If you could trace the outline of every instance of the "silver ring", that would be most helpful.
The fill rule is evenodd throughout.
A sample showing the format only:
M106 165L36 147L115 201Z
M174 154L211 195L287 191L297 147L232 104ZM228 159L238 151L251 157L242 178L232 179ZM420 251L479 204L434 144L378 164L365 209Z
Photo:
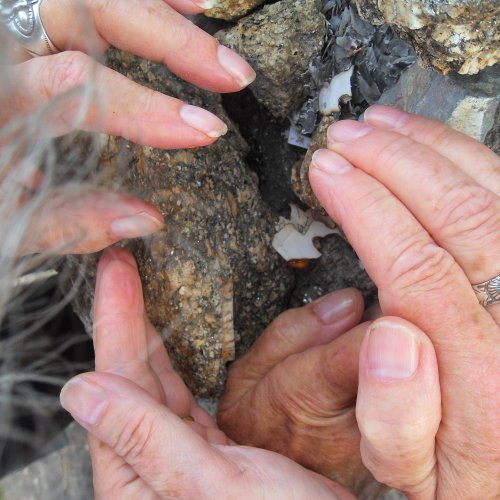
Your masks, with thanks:
M0 0L0 20L5 26L10 35L33 56L41 56L59 53L59 51L48 36L42 23L39 11L42 0Z
M481 305L486 306L492 305L500 302L500 274L493 278L482 283L473 285L472 286Z

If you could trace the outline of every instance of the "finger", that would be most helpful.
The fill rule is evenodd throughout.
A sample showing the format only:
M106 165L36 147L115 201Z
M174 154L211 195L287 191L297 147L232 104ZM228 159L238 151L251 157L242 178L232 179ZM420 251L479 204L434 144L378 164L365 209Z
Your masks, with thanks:
M435 347L440 367L443 407L448 408L444 418L454 424L446 427L450 442L460 442L465 434L481 443L486 442L484 428L489 428L488 435L494 435L490 420L483 415L496 411L491 407L480 417L475 410L478 406L493 404L490 394L495 390L494 376L489 377L474 370L464 370L463 366L476 366L478 361L491 372L499 355L499 330L492 318L478 302L468 280L451 256L434 242L402 203L380 183L335 153L323 150L314 157L310 172L310 180L317 197L331 216L340 224L379 290L379 298L384 314L402 317L427 332Z
M95 29L96 46L101 48L106 42L118 48L145 58L163 63L180 77L200 87L217 92L233 92L245 87L255 79L255 73L245 60L230 49L220 46L216 40L166 4L163 0L130 0L126 2L120 2L108 0L84 1L85 10L82 16L82 10L77 3L69 0L51 0L46 2L42 13L45 27L54 44L61 49L66 49L88 51L89 25ZM90 21L86 16L87 11Z
M216 486L222 475L231 474L237 475L241 472L238 467L225 459L219 451L212 447L165 407L157 402L147 393L130 381L121 377L105 373L88 373L72 379L63 389L61 396L62 405L75 419L98 439L107 445L120 457L156 492L176 491L181 498L190 498L198 485L204 491L210 491L214 483ZM196 478L198 484L193 485L193 471L197 471ZM120 492L115 492L117 498Z
M304 351L313 346L329 343L337 337L356 325L359 321L363 313L364 302L361 294L358 290L351 288L333 292L306 306L286 311L276 318L265 330L254 344L249 352L231 365L226 394L233 400L239 399L241 395L260 380L275 366L290 356Z
M113 248L104 253L100 260L98 268L94 309L94 342L96 357L96 369L123 376L146 390L158 401L166 403L170 410L180 416L192 416L198 423L215 427L213 419L197 405L187 387L173 368L161 339L157 332L146 316L143 299L142 288L135 259L129 252L119 248Z
M80 52L66 52L56 55L33 59L13 67L14 77L18 84L8 106L1 111L1 118L5 120L12 116L29 115L47 104L52 103L42 117L47 135L55 136L64 134L79 128L120 136L137 143L160 148L178 148L202 146L212 143L227 131L226 125L212 113L197 107L188 105L179 100L145 88L114 71L99 64Z
M442 122L417 115L412 114L387 106L375 105L365 110L364 121L368 124L386 130L393 131L408 137L419 143L428 147L450 160L465 173L483 186L500 195L500 173L498 156L491 150L470 137L455 130Z
M185 14L195 14L203 12L205 10L212 8L216 3L212 0L166 0L166 3L171 7L178 12Z
M498 274L500 267L496 268L500 246L500 198L487 187L482 186L457 167L449 160L430 148L394 131L388 131L350 120L333 125L329 131L329 148L340 154L351 163L377 179L401 200L439 245L446 249L455 259L468 277L471 283L480 283ZM495 168L494 163L485 154L490 170ZM500 176L500 158L496 162L496 173ZM481 155L476 146L477 162L481 164Z
M241 444L263 447L287 456L302 465L348 485L354 485L357 473L364 469L359 453L360 436L357 427L354 411L358 381L358 358L360 346L367 327L367 323L357 326L326 345L317 345L297 355L292 355L277 365L261 380L236 401L231 394L231 387L237 387L239 381L229 372L228 388L219 405L218 421L220 426L230 438ZM349 457L350 466L345 470L345 457Z
M129 253L122 249L111 249L104 253L99 262L97 273L96 287L94 303L94 345L96 360L96 370L117 374L129 379L147 391L160 402L164 401L163 391L159 382L149 364L148 348L142 287L135 261Z
M204 410L198 405L182 379L174 369L168 355L162 340L155 328L146 317L146 332L148 343L148 349L149 363L153 371L159 379L165 396L166 404L173 413L182 417L192 417L194 421L204 427L215 428L216 426L214 419Z
M163 228L163 218L156 208L145 202L125 195L97 190L82 191L80 186L76 191L54 191L33 215L21 250L22 254L50 251L52 253L87 253L96 252L124 238L134 238L148 235Z
M364 463L378 481L402 490L412 498L435 498L437 487L435 445L436 434L441 420L441 406L438 367L432 343L417 327L402 319L387 317L375 321L370 327L361 347L359 363L359 382L356 415L361 435L361 452Z

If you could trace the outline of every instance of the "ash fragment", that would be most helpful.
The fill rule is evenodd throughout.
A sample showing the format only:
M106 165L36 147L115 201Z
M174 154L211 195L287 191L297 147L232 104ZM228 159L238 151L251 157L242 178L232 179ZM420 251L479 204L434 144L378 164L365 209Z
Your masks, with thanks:
M342 114L357 117L361 115L368 106L376 102L385 90L397 82L402 71L415 61L415 55L411 47L404 43L387 24L377 27L372 26L358 15L355 5L348 0L323 0L322 10L328 22L327 40L321 55L311 61L309 71L311 78L309 98L299 112L292 119L293 125L305 135L310 135L318 125L319 107L318 95L321 89L330 82L334 76L354 66L352 81L352 100L342 105Z

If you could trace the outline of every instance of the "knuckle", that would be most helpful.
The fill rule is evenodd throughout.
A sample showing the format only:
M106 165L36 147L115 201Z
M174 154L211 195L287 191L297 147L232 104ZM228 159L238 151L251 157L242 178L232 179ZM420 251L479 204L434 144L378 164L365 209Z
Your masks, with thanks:
M500 228L500 209L497 197L494 193L478 185L467 183L453 186L443 197L441 202L437 208L437 227L445 237L457 239L461 241L468 241L481 240L493 236L498 236Z
M153 433L153 425L151 420L146 413L139 413L129 417L126 423L116 436L112 447L118 455L124 458L127 462L132 464L145 455L145 451L149 444Z
M421 154L421 148L411 139L405 136L400 135L391 142L384 142L383 146L374 152L374 163L381 165L394 165L396 166L401 164L401 162L405 162L415 154Z
M42 87L46 96L50 98L84 84L89 78L91 62L88 56L80 52L74 51L68 51L53 56L53 64L44 68L41 77Z
M450 254L445 250L432 242L419 232L405 237L394 246L394 257L392 266L389 272L389 280L393 288L400 292L423 293L446 290L455 283L458 270L458 265Z
M285 345L294 344L294 339L301 338L300 337L304 330L301 324L295 320L295 315L290 311L286 311L276 318L270 326L270 334L276 344Z

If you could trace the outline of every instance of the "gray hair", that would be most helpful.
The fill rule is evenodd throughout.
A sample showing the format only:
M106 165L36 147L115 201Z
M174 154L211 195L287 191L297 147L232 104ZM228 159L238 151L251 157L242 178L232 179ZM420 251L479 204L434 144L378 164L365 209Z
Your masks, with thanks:
M39 336L39 331L45 323L58 314L71 298L71 294L55 303L42 303L38 309L29 312L29 318L19 318L21 322L11 321L5 326L7 315L43 284L43 279L61 268L62 248L34 255L22 256L23 244L30 235L34 217L57 190L63 190L75 196L87 189L89 176L96 166L99 153L98 135L87 136L84 141L77 140L76 132L57 140L50 136L50 121L67 99L77 100L79 107L73 123L75 131L83 119L94 93L92 78L79 87L62 94L25 116L4 116L16 88L16 82L12 75L12 58L15 48L0 25L0 222L3 234L0 240L0 319L4 325L0 340L0 457L6 439L32 443L34 437L15 425L15 415L19 408L27 408L36 414L53 413L59 399L33 390L33 383L61 386L65 381L64 373L68 373L67 367L56 365L63 362L60 354L70 346L82 341L81 336L68 334L58 346L47 346Z

